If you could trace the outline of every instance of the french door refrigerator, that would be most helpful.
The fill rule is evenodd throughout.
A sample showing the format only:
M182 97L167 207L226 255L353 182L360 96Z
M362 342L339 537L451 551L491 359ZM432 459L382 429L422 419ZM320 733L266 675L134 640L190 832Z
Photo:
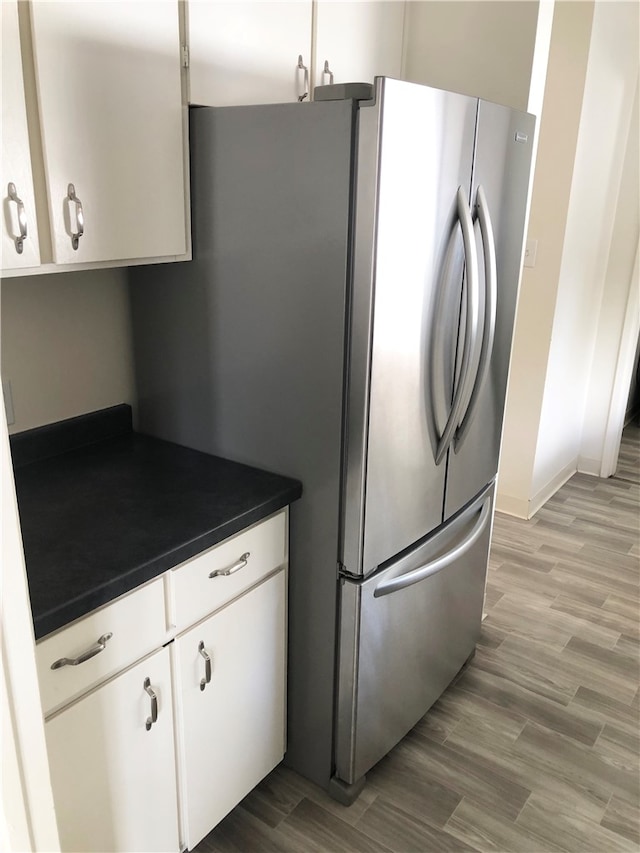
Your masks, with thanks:
M131 270L131 295L138 394L138 430L179 443L301 479L304 496L291 507L290 551L287 763L346 803L356 797L367 771L424 715L473 652L480 629L512 331L521 264L534 117L485 101L383 77L373 84L319 87L314 103L191 109L190 122L193 261Z

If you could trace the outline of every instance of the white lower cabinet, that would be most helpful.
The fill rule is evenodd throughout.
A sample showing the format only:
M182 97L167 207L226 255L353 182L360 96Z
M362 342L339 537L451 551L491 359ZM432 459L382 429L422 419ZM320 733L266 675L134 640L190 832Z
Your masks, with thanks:
M285 573L283 569L177 638L175 645L177 679L182 720L179 730L182 734L184 811L186 844L191 849L263 778L281 761L285 750L285 622L286 618Z
M228 539L39 642L36 649L40 686L46 718L45 728L56 814L62 851L123 851L176 851L193 847L282 760L285 750L287 515L286 509Z
M175 749L169 649L163 648L124 672L47 721L45 727L53 793L62 851L179 851ZM153 705L157 704L157 719L152 723ZM155 694L155 703L149 691Z

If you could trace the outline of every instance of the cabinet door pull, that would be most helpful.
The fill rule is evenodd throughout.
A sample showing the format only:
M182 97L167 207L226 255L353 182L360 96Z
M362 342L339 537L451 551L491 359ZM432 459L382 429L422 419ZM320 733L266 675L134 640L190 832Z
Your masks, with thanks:
M250 557L250 552L245 552L236 562L227 568L213 571L207 576L210 578L214 578L220 576L228 576L238 571L246 566Z
M211 665L211 657L205 649L203 640L199 642L198 649L199 653L203 658L205 662L205 677L200 680L200 690L203 691L208 683L210 683L212 670Z
M157 721L158 715L158 706L157 695L151 686L150 679L151 678L147 677L144 679L143 686L145 691L151 699L151 714L147 719L145 725L147 732L151 729L152 725Z
M19 229L19 235L14 238L16 252L22 255L24 241L27 236L27 222L24 204L18 196L15 184L11 181L8 185L8 196L9 200L15 203L17 207L17 217Z
M334 75L329 66L328 60L325 60L322 75L323 85L326 85L325 75L329 75L328 85L334 85Z
M77 658L71 659L64 657L57 660L51 665L51 669L54 670L66 666L76 666L90 659L104 650L108 641L112 638L113 634L110 632L101 636L94 645L80 654Z
M83 236L84 230L84 219L82 202L76 195L74 184L70 183L68 186L68 201L75 205L76 231L71 230L71 240L73 249L77 251L79 244L79 239Z
M309 94L309 70L307 66L303 62L303 58L300 54L298 58L297 69L304 71L303 84L303 88L304 90L302 94L298 96L298 101L301 102L308 98Z

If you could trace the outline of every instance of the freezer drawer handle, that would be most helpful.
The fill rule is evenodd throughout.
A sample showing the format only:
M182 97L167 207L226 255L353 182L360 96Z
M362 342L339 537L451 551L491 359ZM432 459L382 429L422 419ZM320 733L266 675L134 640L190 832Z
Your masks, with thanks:
M476 411L478 400L486 379L494 342L496 322L497 300L497 269L494 233L487 201L483 187L479 185L477 191L477 205L478 219L482 236L485 271L485 304L483 334L481 351L476 379L466 412L454 438L454 451L457 451L464 441Z
M471 214L463 188L459 187L457 193L457 213L461 228L464 247L466 278L466 294L467 328L465 335L459 379L449 416L439 441L435 455L435 464L440 464L444 458L460 420L461 411L466 395L473 353L479 332L479 311L478 266L477 251Z
M112 638L113 634L111 632L101 635L96 643L88 649L81 653L77 658L71 659L63 657L55 661L50 668L53 670L67 666L77 666L92 658L96 655L104 650L108 641Z
M469 551L484 531L489 521L491 510L491 498L487 497L482 507L478 520L469 534L463 541L447 553L428 563L403 575L381 582L374 591L374 597L379 597L399 590L423 580L441 571Z
M246 566L250 557L250 552L246 552L233 564L226 568L212 571L208 576L210 578L214 578L220 576L228 576L233 574Z

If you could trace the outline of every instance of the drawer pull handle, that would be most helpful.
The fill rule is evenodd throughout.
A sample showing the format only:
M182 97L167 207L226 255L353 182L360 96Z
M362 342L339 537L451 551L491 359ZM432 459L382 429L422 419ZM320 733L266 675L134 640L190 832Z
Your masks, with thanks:
M145 724L146 730L149 731L154 723L157 721L158 715L158 706L157 695L151 686L150 679L151 678L147 677L144 679L143 686L145 691L149 696L151 700L151 716L148 717Z
M76 666L90 659L104 650L108 641L112 638L113 634L110 632L101 636L95 644L85 651L80 654L77 658L72 659L64 657L57 660L51 665L51 669L54 670L66 666Z
M208 683L210 683L212 670L211 667L211 657L205 649L203 640L199 642L198 649L199 653L203 658L205 662L205 677L200 680L200 690L203 691Z
M227 568L213 571L209 574L208 578L213 578L219 576L228 576L236 572L246 566L250 556L250 552L245 552L240 558L239 560Z

